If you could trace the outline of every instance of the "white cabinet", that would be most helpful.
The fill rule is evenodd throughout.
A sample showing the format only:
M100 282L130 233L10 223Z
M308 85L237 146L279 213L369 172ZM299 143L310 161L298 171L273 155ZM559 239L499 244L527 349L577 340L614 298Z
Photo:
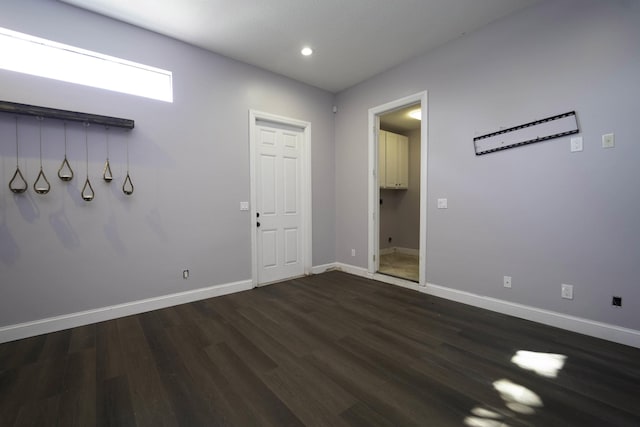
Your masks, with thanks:
M378 170L379 184L380 188L389 189L408 189L408 137L386 131L380 130L379 135L379 161Z

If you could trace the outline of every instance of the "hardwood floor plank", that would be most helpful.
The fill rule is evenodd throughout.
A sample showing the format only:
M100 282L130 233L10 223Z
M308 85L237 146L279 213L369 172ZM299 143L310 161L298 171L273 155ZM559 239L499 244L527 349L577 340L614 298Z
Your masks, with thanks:
M251 290L0 345L0 425L119 426L395 426L610 426L640 426L640 349L620 345L339 272L333 271ZM532 366L513 363L518 350L567 356L556 377L539 375Z
M335 413L340 412L355 402L355 398L333 382L314 366L303 359L299 358L284 345L273 338L267 333L257 328L247 319L240 316L235 319L234 326L229 327L230 332L236 330L240 334L260 352L266 355L270 360L275 362L278 369L292 377L304 386L304 392L312 392L322 401L324 406ZM274 367L269 362L265 369L261 367L261 364L254 361L255 354L251 354L244 349L236 345L234 339L230 338L226 342L250 368L257 375L272 389L268 376Z
M179 352L165 332L165 325L169 325L164 321L165 317L156 312L140 314L139 319L163 385L173 412L179 425L192 426L206 425L211 416L205 396L198 394L187 369L183 364ZM218 425L215 421L211 425Z
M86 349L95 348L96 344L96 324L91 324L75 328L71 330L71 336L69 346L69 353L86 350Z
M272 319L264 315L259 311L251 307L245 308L244 307L239 309L240 314L245 318L249 320L252 324L263 332L267 334L273 339L279 342L290 351L299 356L311 353L313 349L321 344L311 338L301 334L293 328L291 324L285 321L281 323Z
M96 326L96 366L98 382L124 375L125 371L123 356L116 321L100 322Z
M65 330L52 333L46 335L46 339L38 360L55 360L64 358L68 355L71 336L71 330Z
M208 420L209 425L258 425L257 418L251 411L244 399L229 382L222 372L227 367L216 365L208 355L208 348L191 345L195 341L188 335L193 332L193 328L185 328L186 324L167 329L167 335L178 353L184 367L184 372L181 376L187 377L196 396L195 401L207 415L204 423Z
M62 389L59 395L59 403L57 415L58 426L95 426L97 413L96 402L96 354L95 347L71 353L67 358L62 381Z
M227 325L224 342L231 347L254 372L259 375L269 372L277 368L278 364L264 352L253 342L243 334L233 325Z
M65 376L63 380L63 389L60 396L57 419L60 426L95 426L97 414L96 402L96 352L95 348L89 348L82 351L75 351L69 355L65 369Z
M53 396L43 399L33 400L21 406L20 410L13 426L25 427L30 426L38 427L40 426L51 425L51 420L55 420L58 412L59 396Z
M423 425L425 419L429 419L429 407L425 405L422 412L416 413L415 400L407 401L408 394L403 393L393 384L388 382L386 376L382 373L378 372L376 367L368 363L364 360L340 348L319 351L306 358L333 381L360 401L373 408L384 418L396 425L408 426L413 425Z
M0 344L0 371L13 368L19 367L23 365L36 362L39 358L48 335L41 335L28 338L9 343Z
M349 425L353 427L395 427L396 425L385 418L376 411L367 405L361 402L359 402L343 412L341 416L347 423Z
M300 420L251 370L225 343L221 343L210 347L206 351L209 357L217 366L224 366L223 374L237 393L243 397L259 421L259 425L270 426L300 426L304 425Z
M396 389L399 395L405 395L405 404L401 405L408 408L411 403L417 416L421 419L430 419L439 425L453 425L462 418L472 406L474 402L458 390L458 385L449 383L445 384L438 382L414 369L366 345L354 338L349 338L340 341L341 346L354 355L364 360L384 376L387 383ZM431 402L427 411L417 402L422 400Z
M64 376L62 380L62 389L65 390L77 388L82 388L86 386L95 388L96 380L96 349L92 348L70 354L66 359L64 370Z
M23 367L20 372L21 381L23 380L23 387L28 389L33 399L44 399L58 394L62 391L66 363L66 359L50 359Z
M136 424L140 426L172 426L177 424L174 413L164 389L151 352L137 317L129 316L116 321L121 342L125 371L127 375L131 398L131 403L135 414Z
M112 377L103 381L96 386L101 390L100 394L101 398L98 402L98 411L97 426L120 427L136 426L135 415L133 409L127 378L124 376L118 376Z
M349 425L339 415L341 411L332 410L330 400L328 395L320 392L315 387L320 381L313 381L308 375L304 375L299 376L291 372L290 367L283 367L264 374L263 379L265 383L274 394L295 413L298 418L307 426L333 426L340 427Z
M0 396L10 396L15 385L17 383L19 370L18 368L12 368L0 371ZM3 405L7 399L2 399L0 402L0 410Z

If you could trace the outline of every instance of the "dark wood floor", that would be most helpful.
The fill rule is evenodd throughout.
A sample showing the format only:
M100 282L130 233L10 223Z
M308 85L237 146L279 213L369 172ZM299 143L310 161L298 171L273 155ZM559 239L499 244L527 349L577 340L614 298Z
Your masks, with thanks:
M104 426L300 426L640 426L640 350L555 329L338 272L331 272L249 291L0 345L0 426ZM510 361L518 350L566 355L566 362L555 379L519 367ZM512 391L501 389L499 385L509 384Z

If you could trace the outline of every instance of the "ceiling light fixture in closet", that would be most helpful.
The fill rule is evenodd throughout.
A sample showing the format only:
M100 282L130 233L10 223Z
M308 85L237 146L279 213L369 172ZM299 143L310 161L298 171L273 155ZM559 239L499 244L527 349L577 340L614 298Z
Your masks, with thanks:
M410 117L417 120L421 120L421 109L416 109L411 111L410 110L409 115Z

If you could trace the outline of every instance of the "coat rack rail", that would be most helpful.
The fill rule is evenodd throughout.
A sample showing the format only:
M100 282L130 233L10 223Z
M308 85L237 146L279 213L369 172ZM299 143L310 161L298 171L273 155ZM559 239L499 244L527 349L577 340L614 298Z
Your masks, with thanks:
M105 116L71 111L11 102L5 101L0 101L0 112L4 113L24 115L56 119L66 121L72 121L92 124L110 127L116 127L128 129L133 129L135 124L134 120Z

